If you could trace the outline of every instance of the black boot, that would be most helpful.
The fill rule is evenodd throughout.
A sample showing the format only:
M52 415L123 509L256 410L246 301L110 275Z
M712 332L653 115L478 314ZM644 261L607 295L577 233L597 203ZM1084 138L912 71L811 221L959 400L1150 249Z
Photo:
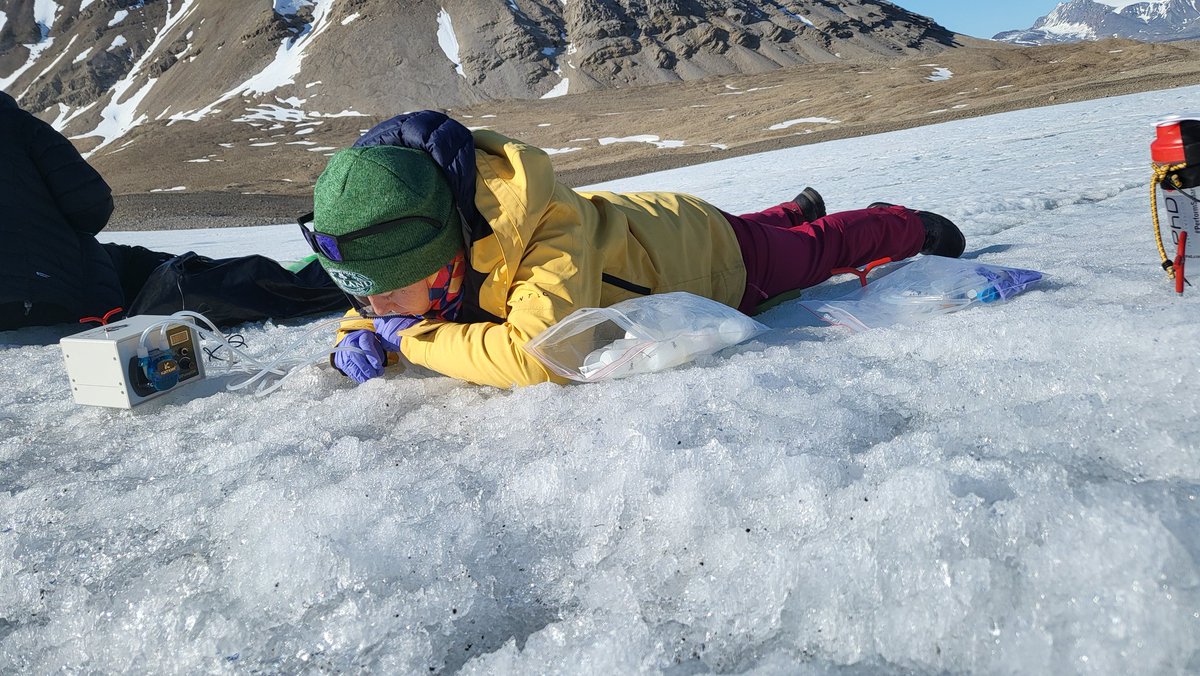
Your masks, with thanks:
M957 258L961 256L965 249L965 237L959 228L947 218L931 212L921 211L915 211L924 226L925 236L920 254ZM866 208L887 208L895 205L889 203L881 202L873 202Z
M793 202L799 206L806 222L812 222L825 216L827 212L824 201L820 194L813 187L807 187L793 199Z
M959 228L947 218L931 212L920 211L916 212L925 227L925 239L921 250L921 254L956 258L960 257L965 249L965 237Z

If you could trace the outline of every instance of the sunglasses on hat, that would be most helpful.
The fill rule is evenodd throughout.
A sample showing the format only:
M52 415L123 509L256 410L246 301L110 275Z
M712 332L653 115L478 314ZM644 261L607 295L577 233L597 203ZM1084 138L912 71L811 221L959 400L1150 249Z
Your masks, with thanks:
M403 227L407 224L417 222L426 223L440 228L443 224L431 218L419 216L406 217L378 223L364 228L339 235L335 235L317 232L314 227L314 212L309 212L297 220L304 238L314 252L334 262L346 262L342 249L346 245L353 241Z

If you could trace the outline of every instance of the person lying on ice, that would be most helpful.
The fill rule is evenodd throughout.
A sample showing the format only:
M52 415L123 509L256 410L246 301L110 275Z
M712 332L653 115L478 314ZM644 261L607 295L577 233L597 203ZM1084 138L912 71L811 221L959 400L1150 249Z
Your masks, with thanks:
M319 262L355 305L338 331L337 344L361 349L334 352L332 365L359 383L378 376L401 354L415 364L457 379L501 387L565 381L548 370L521 346L578 308L607 306L643 294L687 291L751 313L771 297L821 283L838 267L857 267L879 258L905 259L918 253L959 257L966 239L955 225L939 215L888 205L827 215L818 192L808 188L795 199L756 213L733 216L691 195L665 192L628 193L578 192L557 182L547 153L487 129L473 132L438 112L423 111L381 122L350 147L334 153L314 186L314 212L300 218L300 225Z

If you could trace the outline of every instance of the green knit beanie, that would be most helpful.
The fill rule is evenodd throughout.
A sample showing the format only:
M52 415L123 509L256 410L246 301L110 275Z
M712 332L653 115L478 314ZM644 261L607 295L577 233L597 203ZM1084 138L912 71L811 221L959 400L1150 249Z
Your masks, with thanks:
M431 275L450 262L462 246L462 236L449 186L432 158L422 151L390 145L343 149L334 154L317 181L314 190L314 227L317 232L332 235L346 235L379 223L411 217L431 218L435 223L417 220L340 245L343 261L334 261L321 254L318 259L337 285L348 293L361 296L383 293L410 285Z

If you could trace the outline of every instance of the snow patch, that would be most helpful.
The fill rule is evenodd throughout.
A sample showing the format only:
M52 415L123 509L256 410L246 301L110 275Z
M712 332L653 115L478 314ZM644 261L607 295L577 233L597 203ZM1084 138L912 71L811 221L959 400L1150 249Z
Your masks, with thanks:
M1092 0L1096 3L1110 7L1114 13L1121 13L1127 7L1134 5L1143 4L1152 5L1156 4L1161 5L1168 3L1164 0L1134 0L1133 2L1118 0Z
M598 139L598 143L602 146L618 143L646 143L654 145L659 148L679 148L685 145L685 141L675 140L660 140L660 136L643 134L626 137L605 137Z
M806 16L795 13L780 5L776 6L786 15L801 22L806 25L815 29L818 27L809 19Z
M566 95L568 92L570 78L564 78L558 83L552 89L540 97L542 99L547 99L560 97Z
M179 192L187 190L186 186L176 186L169 188L160 188L152 189L148 192L154 193L173 192Z
M346 17L340 22L342 26L348 25L360 17L360 13L356 12Z
M88 48L76 56L72 63L77 64L81 62L86 60L94 48Z
M93 101L69 114L68 115L69 107L61 103L59 104L60 112L59 116L52 122L52 126L60 132L64 129L76 118L95 106L97 102Z
M789 128L798 124L806 124L810 123L817 124L837 124L841 121L823 117L810 117L806 118L800 118L789 120L769 126L767 130L775 131Z
M313 4L311 0L273 0L273 9L275 13L286 16L290 15L294 15L304 8L309 7Z
M121 47L127 44L126 38L122 35L117 35L109 46L105 51L110 51L117 48Z
M726 84L726 88L734 91L721 92L717 93L718 96L733 95L742 95L759 91L764 91L780 87L783 85L779 85L760 87L754 87L743 90L734 86ZM803 99L800 101L807 101L811 99Z
M22 99L26 95L33 84L40 80L52 70L69 52L74 43L79 36L73 35L65 48L40 72L30 80L30 82L20 94L14 97L18 100Z
M1082 23L1074 23L1064 22L1062 23L1051 23L1041 26L1040 30L1048 34L1069 38L1084 40L1095 39L1095 31L1089 25Z
M128 16L129 12L123 9L115 12L107 25L110 28L115 26L124 21Z
M454 64L456 73L465 78L465 74L460 59L460 48L449 13L442 7L437 17L438 27L436 35L439 46L448 59Z
M0 11L0 30L2 30L5 25L7 21L7 15L4 11Z
M330 26L329 17L335 0L313 0L313 22L305 25L297 35L281 43L272 62L261 71L225 93L215 101L200 109L171 116L172 122L183 121L198 121L214 111L218 105L240 95L263 95L286 85L294 84L306 55L306 49Z
M929 76L925 78L928 81L945 81L951 79L954 75L952 71L947 68L942 67L938 67Z
M366 117L366 114L356 111L348 110L344 110L337 113L311 113L315 117L329 118L350 117ZM362 134L369 130L361 130Z
M58 3L51 0L34 0L34 19L41 29L42 39L46 38L53 27L55 23L57 15L61 8Z
M573 152L583 149L579 147L567 147L565 148L542 148L543 151L549 155L563 154Z
M133 87L145 65L152 62L160 45L169 40L172 32L193 10L194 0L184 0L175 14L168 14L163 26L155 36L154 40L122 80L113 85L109 102L101 111L101 120L93 130L73 138L101 137L100 143L83 155L88 158L121 137L131 129L146 120L146 114L136 114L141 101L150 93L158 78L151 78L141 87L131 95L125 96Z
M41 55L53 45L55 38L48 38L37 43L23 45L30 51L24 64L18 68L6 78L0 78L0 90L5 90L22 75L36 64Z

